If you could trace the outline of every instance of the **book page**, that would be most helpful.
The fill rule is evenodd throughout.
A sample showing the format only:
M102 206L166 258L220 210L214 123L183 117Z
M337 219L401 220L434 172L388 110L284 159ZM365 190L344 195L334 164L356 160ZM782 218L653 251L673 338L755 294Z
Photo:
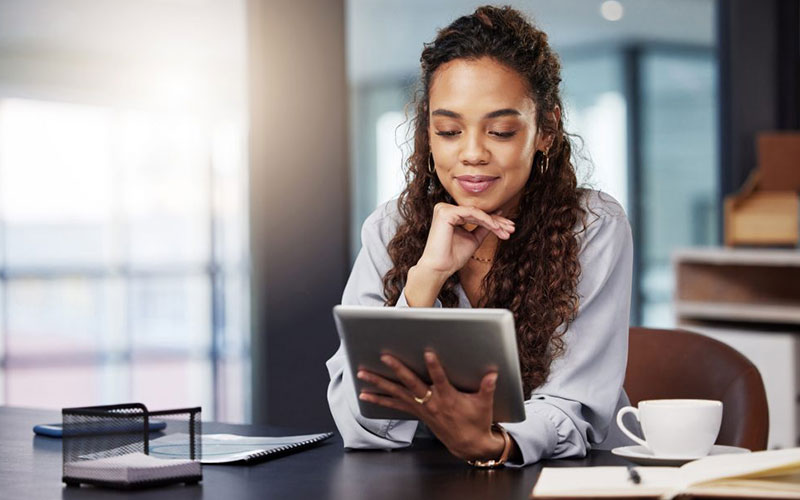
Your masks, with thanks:
M724 479L688 488L687 492L691 494L702 495L769 498L800 498L800 472L788 475L772 476L767 479Z
M680 467L680 486L684 488L727 478L763 478L789 474L800 470L800 448L791 448L791 449L763 451L746 454L732 454L709 456L686 464Z
M629 473L627 467L615 466L609 467L544 467L533 489L532 496L552 497L559 496L581 497L636 496L656 496L671 491L673 486L678 479L679 469L672 467L636 467L642 481L637 485L629 480Z

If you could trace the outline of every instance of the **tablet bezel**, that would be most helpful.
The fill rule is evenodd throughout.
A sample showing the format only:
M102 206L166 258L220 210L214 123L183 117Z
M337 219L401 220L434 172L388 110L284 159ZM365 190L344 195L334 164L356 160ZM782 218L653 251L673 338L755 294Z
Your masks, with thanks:
M507 309L422 308L337 305L333 310L336 325L344 346L357 397L362 388L375 389L356 377L357 370L362 368L395 380L395 374L379 360L382 353L389 353L402 361L427 383L430 383L423 357L426 348L436 351L452 384L464 392L477 392L482 377L490 371L497 371L498 375L493 411L493 422L519 422L525 419L524 402L513 314ZM408 420L417 418L406 413L357 399L361 415L367 418Z

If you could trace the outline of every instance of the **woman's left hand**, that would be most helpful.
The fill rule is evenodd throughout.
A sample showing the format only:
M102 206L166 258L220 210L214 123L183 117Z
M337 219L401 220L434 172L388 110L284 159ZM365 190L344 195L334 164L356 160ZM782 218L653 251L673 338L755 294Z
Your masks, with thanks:
M400 361L389 355L381 355L381 360L394 371L400 384L368 371L360 370L356 376L388 395L381 395L362 390L359 396L362 400L409 413L425 423L443 444L456 456L466 460L498 458L502 452L504 443L502 436L492 432L493 412L493 399L496 385L497 373L493 372L486 374L481 381L479 393L463 393L451 385L435 353L428 351L425 355L426 364L433 385L429 386ZM428 389L433 393L423 404L413 398L424 399Z

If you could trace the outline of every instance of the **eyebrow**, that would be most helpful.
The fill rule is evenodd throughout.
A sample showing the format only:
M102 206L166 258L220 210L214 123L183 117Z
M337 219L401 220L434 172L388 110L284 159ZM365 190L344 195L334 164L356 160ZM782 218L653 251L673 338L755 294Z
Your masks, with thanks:
M484 117L484 119L490 119L505 116L520 116L521 112L515 109L509 108L504 108L487 113ZM430 113L434 116L442 116L457 119L461 119L462 115L450 110L440 108Z

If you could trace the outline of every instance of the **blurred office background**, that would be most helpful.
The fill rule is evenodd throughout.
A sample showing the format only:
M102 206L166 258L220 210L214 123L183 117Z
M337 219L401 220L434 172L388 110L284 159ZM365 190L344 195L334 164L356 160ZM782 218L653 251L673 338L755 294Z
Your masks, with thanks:
M325 362L338 344L329 308L338 301L358 246L361 223L376 206L400 193L411 109L405 110L415 87L421 48L443 26L485 2L469 0L296 0L0 0L0 404L49 407L135 400L156 407L202 404L205 419L331 425L325 401ZM721 197L738 188L750 165L730 173L721 163L747 164L751 151L731 151L726 144L749 124L747 113L775 96L758 87L731 88L731 75L747 75L746 64L763 60L762 83L779 63L766 58L784 0L770 0L757 9L740 0L518 0L507 3L524 11L547 32L561 58L567 130L583 138L575 160L583 183L610 193L627 208L637 246L632 324L665 327L673 326L671 254L675 248L720 244ZM756 47L740 60L731 54L753 40ZM736 104L738 120L726 122ZM761 113L761 127L772 118Z
M528 14L549 35L549 41L561 57L567 131L578 135L576 162L580 178L585 184L606 191L622 203L636 227L637 268L633 322L650 326L670 326L672 288L669 255L675 247L717 243L717 109L714 0L654 0L634 1L544 0L506 2ZM348 3L348 77L351 107L351 131L353 212L351 229L353 253L357 251L360 225L376 205L399 194L403 179L399 166L409 150L400 148L409 136L404 105L412 98L422 44L434 38L436 30L483 3L479 1L428 1L354 0Z
M206 417L242 421L248 413L247 170L246 48L245 5L242 1L2 0L0 4L0 364L0 403L53 408L106 402L139 401L158 408L201 404Z

